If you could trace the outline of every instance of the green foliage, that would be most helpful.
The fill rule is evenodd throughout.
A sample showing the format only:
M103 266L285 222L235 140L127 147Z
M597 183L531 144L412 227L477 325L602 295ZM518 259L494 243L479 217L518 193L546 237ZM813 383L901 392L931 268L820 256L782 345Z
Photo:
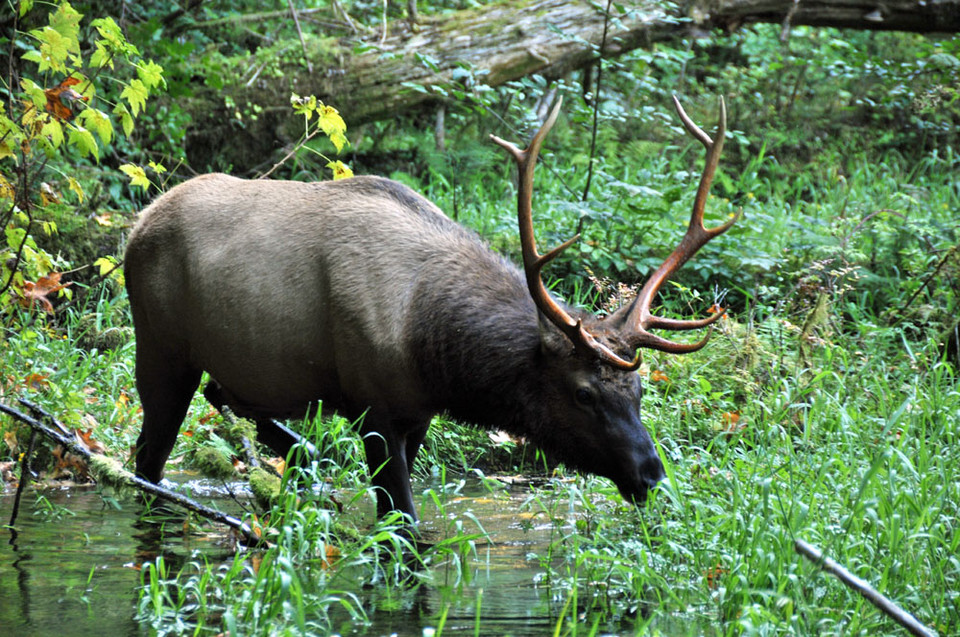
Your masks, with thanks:
M163 68L142 56L138 48L127 40L113 18L96 18L83 28L82 15L64 0L55 4L44 26L26 31L17 31L1 42L9 48L10 65L0 87L7 100L0 118L0 225L4 227L5 241L0 244L0 315L9 322L15 318L14 306L53 311L41 284L54 268L69 265L61 259L55 259L37 244L37 225L46 236L56 233L57 221L68 217L88 197L76 175L89 158L97 164L118 138L114 123L118 121L123 136L128 138L150 95L164 88ZM29 3L21 3L19 19L34 20ZM67 293L65 286L49 292ZM75 203L66 204L67 192Z

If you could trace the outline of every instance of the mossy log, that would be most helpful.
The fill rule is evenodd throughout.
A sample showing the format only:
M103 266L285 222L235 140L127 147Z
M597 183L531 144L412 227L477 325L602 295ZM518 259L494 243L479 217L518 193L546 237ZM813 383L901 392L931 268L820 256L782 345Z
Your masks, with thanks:
M390 22L386 36L376 30L364 36L336 39L307 33L304 47L264 50L230 75L226 86L218 89L199 88L189 109L195 120L188 133L188 156L195 169L230 168L236 175L261 169L302 134L303 122L290 110L290 94L314 95L339 109L351 127L369 121L384 119L440 98L442 90L476 81L492 87L536 73L552 80L595 61L603 37L606 3L587 0L522 0L486 5L480 8L439 16L421 15L416 31L405 21ZM820 0L798 3L791 0L708 0L678 5L649 0L612 3L604 56L613 56L660 41L683 37L695 25L701 33L718 26L728 32L751 22L772 22L786 26L809 25L927 32L960 30L960 0L883 0ZM305 52L305 56L288 54L294 49Z

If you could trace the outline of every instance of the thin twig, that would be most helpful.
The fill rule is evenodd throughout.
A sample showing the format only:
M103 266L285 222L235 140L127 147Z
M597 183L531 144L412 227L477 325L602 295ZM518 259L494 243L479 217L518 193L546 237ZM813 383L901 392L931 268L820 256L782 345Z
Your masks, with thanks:
M238 518L205 506L181 494L161 487L117 466L112 472L111 479L120 483L181 506L210 520L226 525L239 533L249 546L268 545L251 527ZM66 436L60 431L54 430L38 420L0 402L0 411L27 425L47 438L81 457L89 463L112 464L112 459L101 454L94 453L77 441L75 436ZM47 416L60 430L65 429L51 416Z
M388 31L387 15L388 0L383 0L383 4L382 31L379 43L379 45L381 48L384 44Z
M296 9L293 4L293 0L288 0L288 5L293 18L296 29L302 46L304 58L306 62L308 72L312 73L313 71L312 64L308 56L307 48Z
M935 637L937 633L918 621L913 615L902 609L888 598L869 585L866 581L854 575L829 557L825 557L820 550L800 539L795 539L795 551L807 558L817 566L840 580L843 584L857 592L869 601L881 611L905 628L913 635L920 637Z
M19 508L23 491L28 480L28 475L30 472L30 460L32 456L36 441L37 435L37 431L32 431L27 450L21 460L20 478L17 489L9 526L14 527L18 516Z
M300 141L280 160L273 165L268 171L257 177L257 179L265 179L289 159L311 139L323 130L318 127L313 132L308 134L304 139Z
M598 69L597 71L596 90L594 94L593 105L594 106L592 127L591 144L588 162L588 174L581 201L585 202L588 197L593 175L594 159L598 129L598 120L600 104L600 95L602 87L603 59L604 52L606 45L612 0L608 0L604 15L604 24L597 62Z
M948 261L960 248L960 243L950 248L931 273L927 276L922 284L913 294L904 305L900 309L899 316L893 325L899 324L904 318L905 312L916 299L929 285L933 279L937 276Z

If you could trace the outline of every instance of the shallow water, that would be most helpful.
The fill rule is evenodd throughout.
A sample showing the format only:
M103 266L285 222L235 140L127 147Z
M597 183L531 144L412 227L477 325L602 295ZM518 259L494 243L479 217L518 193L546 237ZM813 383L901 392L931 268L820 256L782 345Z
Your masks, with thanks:
M37 503L36 492L29 488L24 493L15 532L5 527L0 544L0 624L3 634L20 636L81 635L131 635L146 634L133 619L140 579L139 565L161 554L176 562L181 561L195 549L228 555L211 540L195 537L162 539L160 529L155 525L138 522L134 505L128 503L119 511L108 505L89 487L45 491L41 493L51 505L68 509L70 513L43 515L50 509ZM0 495L0 520L8 524L14 501L13 494Z
M197 550L213 562L232 560L233 552L224 542L226 533L209 536L185 535L173 524L162 533L158 524L137 521L138 505L128 499L119 510L105 502L91 487L42 492L52 506L69 508L70 514L43 514L51 507L37 503L37 493L28 488L23 499L15 533L5 528L0 545L0 634L21 636L148 635L152 631L134 621L140 583L140 565L161 555L174 572ZM344 614L335 625L341 635L424 635L437 626L439 615L447 608L443 634L474 634L479 600L481 634L523 636L552 634L563 600L552 598L547 588L536 583L543 572L537 555L545 555L554 530L546 518L518 512L529 493L528 487L512 487L493 496L474 481L455 494L446 496L442 514L428 504L423 507L423 524L427 539L441 541L453 519L463 522L463 532L479 531L470 514L482 525L489 538L477 540L476 553L457 568L439 566L433 572L433 584L422 584L404 591L358 583L356 593L370 611L371 624L359 625ZM8 522L13 503L13 494L0 495L0 521ZM202 485L192 480L194 491L202 491Z

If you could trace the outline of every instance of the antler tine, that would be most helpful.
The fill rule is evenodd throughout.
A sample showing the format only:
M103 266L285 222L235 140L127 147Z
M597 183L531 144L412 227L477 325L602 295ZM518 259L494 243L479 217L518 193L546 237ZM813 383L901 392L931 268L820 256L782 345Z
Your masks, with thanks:
M544 266L575 242L579 238L578 234L543 255L538 254L532 216L532 196L534 171L541 144L558 117L562 101L562 97L553 108L548 118L534 136L526 149L521 151L517 146L494 135L490 139L506 150L518 164L518 220L522 254L527 285L532 298L539 311L569 338L577 349L590 352L605 362L615 367L627 370L635 370L639 365L639 355L632 361L623 359L597 340L583 328L581 320L574 320L549 293L541 278L541 273Z
M627 324L636 331L628 338L633 345L675 353L688 353L702 348L709 340L710 331L698 343L686 344L673 342L649 333L649 329L690 330L710 326L725 313L719 312L708 318L696 320L678 320L654 316L649 312L653 299L664 282L703 246L712 239L729 229L739 219L740 214L720 225L709 229L704 226L704 209L718 164L726 129L726 113L725 104L721 96L719 108L719 120L715 140L711 138L689 118L675 95L673 99L678 114L686 130L706 147L707 155L696 195L688 228L679 245L645 283L631 309Z

